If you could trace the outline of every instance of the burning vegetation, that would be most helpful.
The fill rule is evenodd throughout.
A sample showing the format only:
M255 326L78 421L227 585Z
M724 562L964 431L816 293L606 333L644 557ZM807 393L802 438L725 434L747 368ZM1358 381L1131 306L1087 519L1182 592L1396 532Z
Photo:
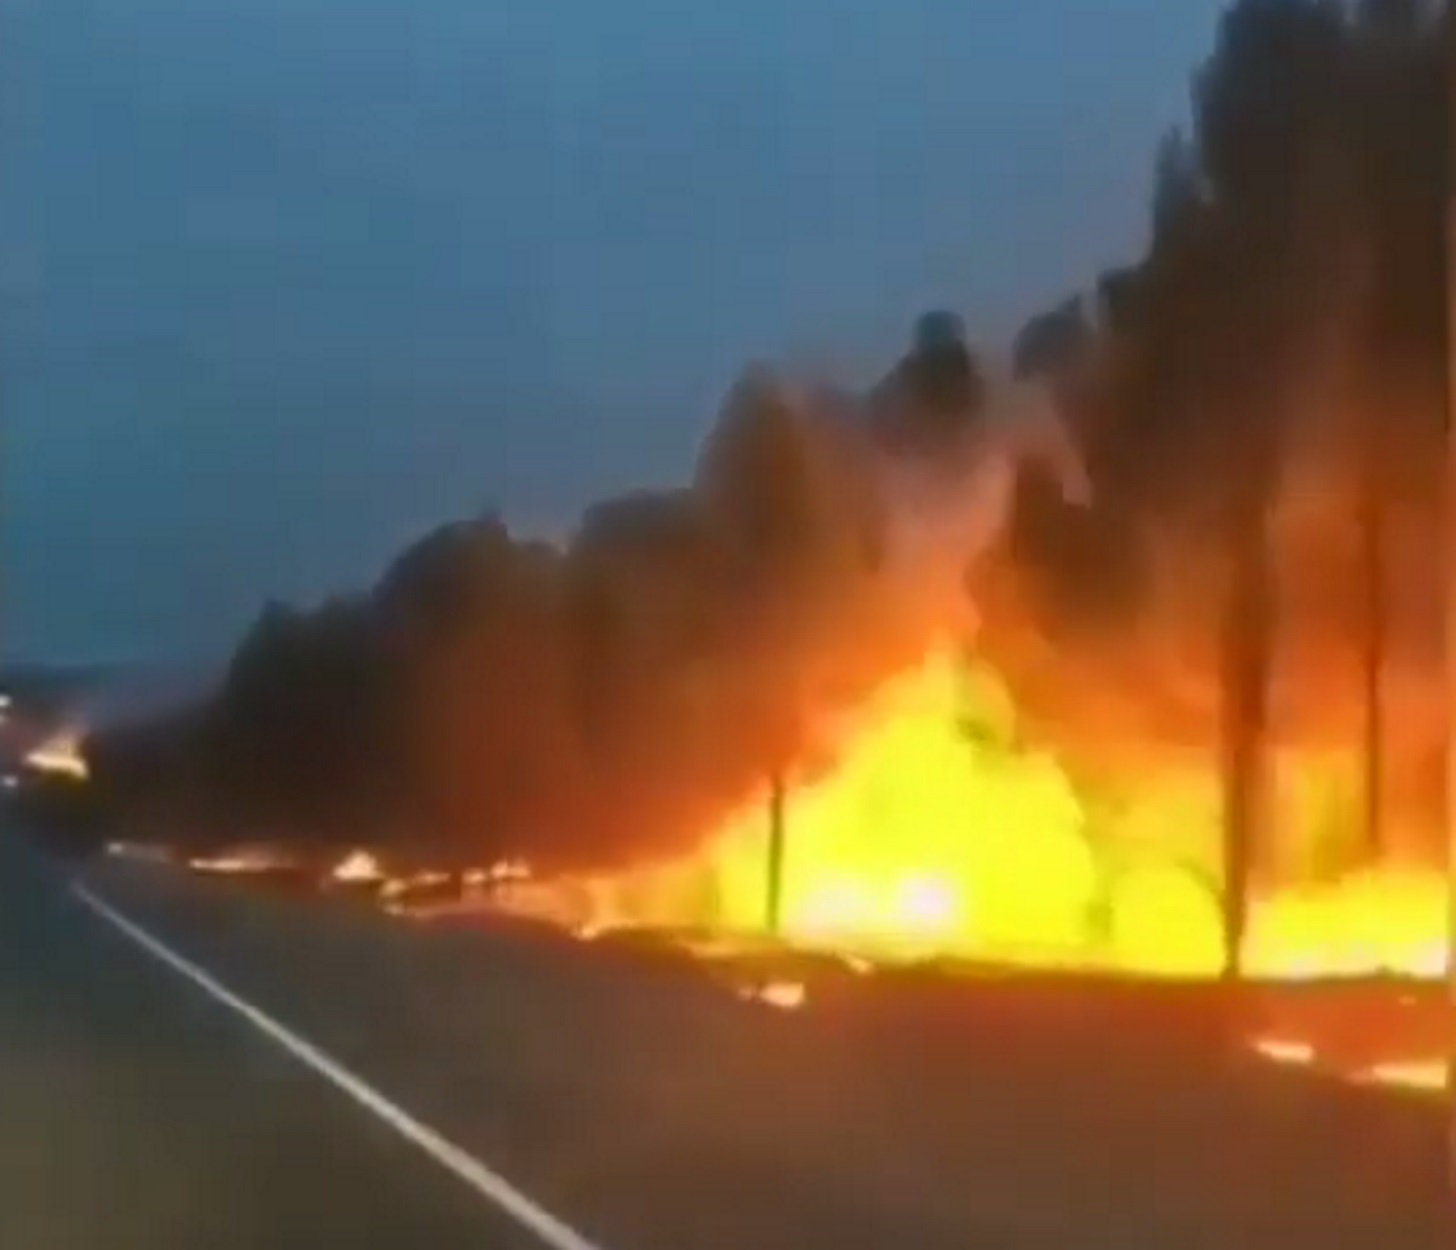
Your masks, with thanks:
M1219 972L1232 927L1249 970L1277 976L1440 971L1446 940L1440 849L1444 699L1440 494L1447 331L1443 240L1448 152L1444 13L1414 0L1240 0L1196 82L1192 125L1160 148L1147 254L1027 325L1014 347L1016 373L1041 385L1075 433L1096 488L1091 508L1072 508L1033 473L1016 490L1013 525L968 572L967 507L1006 495L1007 478L947 480L941 435L888 440L836 400L753 371L730 394L686 487L599 504L563 546L517 538L494 516L442 528L403 554L371 593L306 614L270 607L243 643L213 701L179 718L106 734L87 748L95 785L132 821L207 829L226 842L254 827L282 828L313 851L364 844L436 865L525 860L532 878L495 883L507 906L577 927L646 923L782 930L809 944L1193 976ZM1011 400L974 362L967 412L994 426ZM774 809L782 819L781 872L771 870Z
M1202 751L1168 751L1124 800L1081 788L1054 752L1019 742L1003 689L989 673L968 672L958 656L942 652L884 685L844 730L825 772L788 787L782 806L784 842L779 920L784 935L800 943L895 957L951 956L1197 977L1219 973L1225 962L1219 875L1222 833L1219 779ZM1291 872L1256 892L1244 963L1252 974L1279 979L1388 973L1435 977L1444 959L1445 882L1435 865L1384 860L1326 875ZM506 907L593 932L612 926L705 924L742 932L769 925L772 803L765 793L725 820L692 853L626 871L515 885L496 896ZM1316 844L1359 821L1355 758L1294 751L1282 754L1275 826L1284 838Z

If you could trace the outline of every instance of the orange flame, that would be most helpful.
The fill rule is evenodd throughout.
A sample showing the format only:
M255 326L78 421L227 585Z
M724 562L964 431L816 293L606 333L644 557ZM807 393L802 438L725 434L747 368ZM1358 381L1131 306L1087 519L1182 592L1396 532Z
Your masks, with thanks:
M1414 1059L1389 1059L1369 1064L1352 1072L1342 1072L1332 1058L1325 1056L1314 1042L1290 1037L1269 1036L1255 1038L1251 1043L1252 1049L1266 1060L1285 1066L1309 1069L1325 1068L1333 1075L1338 1075L1357 1084L1409 1090L1418 1093L1443 1093L1448 1087L1450 1065L1447 1060L1433 1057Z
M1448 1087L1448 1064L1439 1060L1420 1061L1391 1061L1375 1064L1361 1078L1368 1083L1428 1092L1442 1092Z
M785 805L786 846L780 915L784 935L798 942L892 956L934 954L1200 978L1218 973L1225 960L1220 906L1218 781L1205 754L1172 755L1118 811L1102 811L1050 752L1017 745L1013 701L991 673L968 670L946 649L886 685L841 733L837 766L792 788ZM1446 894L1438 871L1389 863L1327 881L1265 890L1253 903L1244 961L1251 974L1290 978L1389 972L1435 977L1446 966ZM622 924L703 925L752 931L766 923L767 804L757 800L723 823L695 856L604 877L517 884L500 895L505 905L591 931ZM1277 828L1306 836L1329 817L1354 760L1328 755L1286 753L1278 762Z

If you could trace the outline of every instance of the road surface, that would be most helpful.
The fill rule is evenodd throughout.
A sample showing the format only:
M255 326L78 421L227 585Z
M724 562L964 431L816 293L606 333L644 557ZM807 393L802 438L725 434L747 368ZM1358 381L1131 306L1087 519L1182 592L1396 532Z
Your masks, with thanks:
M1442 1115L1438 1105L1350 1092L1260 1066L1220 1069L1204 1045L1088 1022L1055 1001L1019 1029L952 994L867 990L790 1015L746 1006L691 976L540 934L396 921L349 900L275 899L166 869L103 862L87 870L78 895L55 867L0 837L0 1245L55 1250L218 1247L565 1247L574 1233L605 1250L1279 1250L1448 1250L1453 1242ZM560 1221L555 1240L529 1231L515 1198Z
M78 874L0 828L0 1246L41 1250L312 1250L335 1245L355 1250L479 1247L489 1250L764 1250L803 1245L874 1250L909 1229L909 1244L924 1250L1052 1250L1044 1240L976 1235L885 1206L835 1178L782 1174L779 1158L733 1159L654 1130L651 1109L605 1108L576 1082L545 1090L516 1066L495 1064L487 1050L447 1056L434 1036L406 1040L372 1004L361 1021L356 984L329 985L313 953L298 960L322 1014L307 1020L348 1055L349 1067L256 1002L271 996L239 993L209 970L236 916L174 915L130 897L112 901ZM382 1074L434 1111L465 1106L472 1120L511 1122L511 1135L556 1183L548 1187L570 1207L573 1188L613 1235L604 1242L549 1209L370 1083ZM492 1099L482 1118L472 1066L487 1074ZM530 1037L529 1010L524 1030L506 1049L562 1040ZM434 1073L428 1091L400 1073ZM531 1108L525 1133L517 1114ZM194 944L211 958L190 958Z
M347 1098L282 1048L147 954L72 895L61 871L12 839L0 836L0 1243L26 1250L287 1250L464 1247L513 1250L542 1245L404 1138Z

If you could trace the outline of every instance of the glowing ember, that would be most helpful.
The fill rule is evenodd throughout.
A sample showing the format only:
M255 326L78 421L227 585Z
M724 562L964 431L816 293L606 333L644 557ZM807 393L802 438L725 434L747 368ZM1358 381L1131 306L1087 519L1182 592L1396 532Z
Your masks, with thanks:
M249 847L237 849L220 855L195 857L188 860L188 867L194 872L210 875L238 875L263 874L291 869L295 865L288 857L270 849Z
M532 874L529 865L520 860L506 859L494 863L488 867L477 867L466 870L462 876L463 886L473 890L483 890L504 883L530 880Z
M1436 1058L1379 1061L1353 1071L1344 1070L1311 1042L1292 1038L1268 1037L1253 1040L1252 1049L1268 1061L1288 1066L1323 1070L1332 1076L1359 1084L1437 1093L1446 1091L1448 1078L1448 1063Z
M1052 753L1018 744L1011 699L991 674L971 672L948 650L889 683L829 744L836 766L793 787L786 800L781 919L784 936L799 943L894 956L938 954L1193 977L1217 974L1224 962L1219 896L1219 785L1205 752L1168 753L1115 808L1080 789ZM1437 976L1445 966L1447 902L1444 881L1435 870L1387 864L1325 882L1267 890L1252 902L1245 965L1253 975L1299 978L1384 972ZM743 932L766 923L767 804L757 799L721 826L696 857L608 876L560 882L515 881L498 896L503 905L587 931L618 925L701 925ZM1352 760L1285 752L1277 762L1275 829L1307 838L1329 824L1332 799L1348 794ZM1340 819L1358 821L1357 807L1348 801Z
M1274 1062L1291 1065L1306 1066L1314 1063L1316 1059L1316 1050L1312 1044L1301 1040L1278 1038L1263 1038L1254 1040L1253 1048L1264 1057Z
M783 1011L799 1010L806 1005L808 998L807 990L802 982L783 980L775 980L759 985L750 987L740 991L740 996L746 1000L759 1002Z
M407 876L390 878L384 882L381 892L385 899L398 899L410 894L433 890L450 885L452 879L449 873L436 870L425 870Z
M1420 1091L1443 1092L1447 1088L1448 1074L1448 1064L1439 1060L1420 1061L1392 1061L1376 1064L1361 1074L1362 1082L1409 1089Z

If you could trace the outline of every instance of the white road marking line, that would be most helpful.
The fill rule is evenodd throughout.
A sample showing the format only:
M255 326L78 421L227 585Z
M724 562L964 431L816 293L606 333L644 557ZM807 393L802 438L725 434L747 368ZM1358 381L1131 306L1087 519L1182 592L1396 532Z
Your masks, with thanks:
M179 954L82 885L72 888L77 899L139 946L227 1008L231 1009L284 1050L324 1078L538 1238L550 1250L603 1250L521 1192L474 1157L408 1113L318 1048L227 988L215 978Z

